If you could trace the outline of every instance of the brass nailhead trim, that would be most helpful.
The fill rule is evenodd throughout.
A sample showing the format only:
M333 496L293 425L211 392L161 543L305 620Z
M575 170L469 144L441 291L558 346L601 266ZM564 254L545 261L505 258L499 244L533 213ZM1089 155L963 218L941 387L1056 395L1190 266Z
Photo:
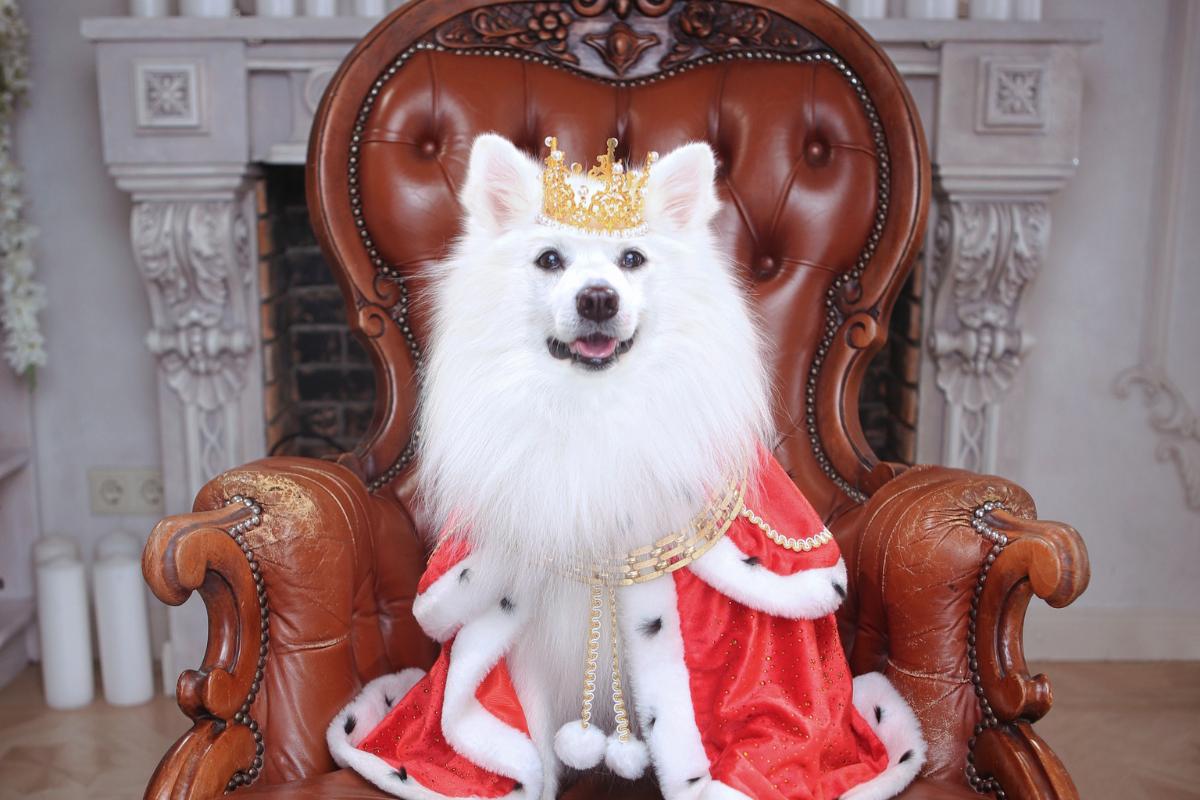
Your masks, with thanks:
M255 677L250 691L240 710L234 715L233 723L247 726L253 734L256 744L256 754L252 765L248 770L235 773L228 783L225 792L230 792L239 787L253 783L259 775L263 762L264 747L262 734L256 721L250 716L250 708L256 697L263 678L269 638L269 614L264 580L258 562L254 557L244 534L262 524L264 514L261 505L254 500L240 495L235 495L225 502L225 507L240 504L250 509L252 516L228 529L227 533L234 539L248 560L255 581L260 609L260 645Z
M979 675L976 645L976 621L981 594L989 571L996 558L1008 542L1007 536L988 525L984 516L996 510L1007 510L1003 504L997 501L988 501L974 510L970 523L980 535L993 544L982 564L971 601L970 620L968 624L968 664L970 676L983 716L981 722L975 726L973 736L969 739L966 772L970 784L977 792L983 794L994 792L998 800L1008 800L995 777L985 778L978 774L973 752L977 737L986 729L997 727L999 723L984 693Z

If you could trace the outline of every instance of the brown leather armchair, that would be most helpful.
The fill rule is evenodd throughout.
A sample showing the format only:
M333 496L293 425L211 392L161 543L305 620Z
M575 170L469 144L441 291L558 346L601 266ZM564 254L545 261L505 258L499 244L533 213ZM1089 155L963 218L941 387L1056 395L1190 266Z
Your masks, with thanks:
M144 575L162 601L178 604L197 590L208 606L211 633L204 664L178 678L179 705L196 723L161 760L145 797L201 800L241 786L238 793L290 797L380 798L379 792L352 773L336 771L323 739L329 719L368 681L384 673L432 663L437 651L412 620L411 605L429 539L412 513L414 412L427 319L420 268L437 260L459 227L455 195L474 135L496 130L534 154L551 133L572 153L598 152L612 135L627 158L703 139L717 152L723 209L716 223L746 279L775 352L779 458L836 535L850 569L849 595L838 616L853 672L882 669L912 703L931 747L924 774L903 798L970 798L976 790L1016 798L1077 798L1063 765L1030 726L1051 707L1050 682L1028 674L1022 651L1022 623L1031 595L1063 607L1081 594L1089 580L1086 550L1072 527L1037 520L1030 496L1006 480L933 466L904 467L878 461L866 443L856 415L860 381L871 355L884 343L890 311L922 243L931 186L922 128L903 80L877 44L841 12L820 0L761 0L753 6L713 0L583 0L489 4L483 0L414 0L383 21L352 52L330 84L314 122L307 174L310 206L319 240L345 294L351 327L371 353L380 393L371 434L339 463L292 458L267 458L217 477L195 499L195 512L162 520L144 551ZM627 784L592 775L567 791L571 798L658 796L651 783Z

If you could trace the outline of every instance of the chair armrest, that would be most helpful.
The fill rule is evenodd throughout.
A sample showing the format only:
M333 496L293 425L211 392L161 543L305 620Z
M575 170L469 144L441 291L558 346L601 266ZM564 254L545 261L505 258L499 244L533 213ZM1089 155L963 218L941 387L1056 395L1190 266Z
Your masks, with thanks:
M1033 502L1023 489L1003 479L935 466L917 466L906 471L876 491L864 509L849 571L858 603L857 632L849 659L853 673L882 669L913 705L930 746L924 774L1022 798L1078 798L1076 790L1060 761L1029 725L1050 710L1050 681L1043 675L1029 676L1022 645L1024 615L1033 594L1061 608L1083 593L1089 578L1088 554L1078 533L1067 525L1037 520Z
M209 616L209 642L201 667L181 673L176 690L181 708L196 723L169 751L155 771L145 798L215 798L231 787L257 780L267 783L297 779L336 769L322 736L329 721L371 678L409 666L429 666L437 652L412 619L411 604L424 563L423 549L405 512L392 500L368 494L360 479L341 465L308 459L272 457L220 475L201 490L192 513L166 518L155 527L143 555L143 572L154 594L168 604L182 604L194 590L204 600Z

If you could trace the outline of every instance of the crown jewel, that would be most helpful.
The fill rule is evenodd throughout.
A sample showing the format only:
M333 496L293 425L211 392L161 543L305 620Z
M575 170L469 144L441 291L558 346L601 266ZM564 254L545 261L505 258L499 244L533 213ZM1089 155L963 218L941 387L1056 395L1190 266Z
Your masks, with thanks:
M554 227L565 228L584 233L619 238L642 235L649 229L643 214L650 166L658 159L658 153L651 151L641 172L630 172L615 158L616 138L607 139L607 154L598 157L597 166L590 168L584 180L582 164L574 163L567 169L563 152L557 148L557 137L547 137L545 142L551 151L543 175L543 206L537 221Z

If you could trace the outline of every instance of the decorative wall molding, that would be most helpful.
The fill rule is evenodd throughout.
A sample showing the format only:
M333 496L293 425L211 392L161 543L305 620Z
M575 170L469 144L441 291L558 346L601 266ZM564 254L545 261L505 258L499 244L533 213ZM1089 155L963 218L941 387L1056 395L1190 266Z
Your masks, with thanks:
M1149 411L1148 421L1152 430L1159 436L1155 454L1160 461L1174 461L1182 482L1186 507L1200 513L1200 421L1180 389L1168 376L1168 344L1175 272L1178 266L1177 243L1184 219L1181 200L1190 132L1189 110L1197 100L1196 75L1200 45L1200 0L1173 0L1171 12L1171 41L1163 63L1168 82L1164 107L1167 111L1162 138L1149 245L1150 259L1140 341L1138 364L1120 373L1113 385L1118 398L1127 398L1134 386L1139 387ZM1194 347L1188 355L1189 364L1194 361Z
M1048 241L1050 220L1045 202L959 201L944 202L935 228L931 278L935 298L928 346L936 361L936 383L947 401L943 439L943 464L984 472L994 472L998 431L997 411L1020 366L1022 357L1032 348L1032 337L1021 330L1016 321L1021 294L1039 271Z
M1200 419L1188 403L1182 392L1165 373L1138 366L1119 374L1114 386L1117 397L1126 399L1134 387L1140 388L1146 405L1150 410L1148 420L1151 427L1160 437L1155 453L1159 461L1175 461L1184 487L1185 501L1190 510L1200 511Z

